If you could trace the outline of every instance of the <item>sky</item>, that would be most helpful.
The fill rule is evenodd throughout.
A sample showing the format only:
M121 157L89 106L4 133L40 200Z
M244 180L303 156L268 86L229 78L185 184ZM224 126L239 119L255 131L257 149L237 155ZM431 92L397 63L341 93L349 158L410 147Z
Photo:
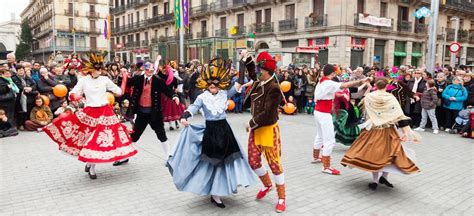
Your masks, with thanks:
M15 13L16 18L19 20L20 18L20 14L28 5L30 1L31 0L0 0L1 7L0 12L0 23L3 22L11 20L11 13Z

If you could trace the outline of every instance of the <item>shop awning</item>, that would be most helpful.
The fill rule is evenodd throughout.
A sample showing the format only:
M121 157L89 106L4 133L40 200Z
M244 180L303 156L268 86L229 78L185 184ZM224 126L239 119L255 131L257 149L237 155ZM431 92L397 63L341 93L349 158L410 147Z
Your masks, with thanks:
M395 51L394 54L394 56L403 57L407 56L407 53L405 52Z
M413 52L412 55L412 57L421 57L422 55L422 53L417 52Z

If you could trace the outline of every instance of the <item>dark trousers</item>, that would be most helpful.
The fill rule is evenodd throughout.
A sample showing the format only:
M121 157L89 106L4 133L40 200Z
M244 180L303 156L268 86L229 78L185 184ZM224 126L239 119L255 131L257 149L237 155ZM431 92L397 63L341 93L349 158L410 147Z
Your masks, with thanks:
M152 119L151 114L152 113L144 113L140 111L139 111L135 114L137 115L133 128L133 132L131 136L133 142L137 142L143 133L147 126L148 125L152 126L151 127L155 132L158 138L161 142L164 142L168 140L165 132L162 113L160 112L155 119Z
M414 127L418 127L420 125L421 119L421 113L416 113L414 112L415 108L415 103L410 105L410 112L408 116L412 119L412 123L411 126Z
M438 123L439 126L444 128L446 124L446 110L445 108L441 106L437 106L436 109L436 116Z
M298 96L295 96L296 103L298 112L300 113L303 112L305 106L307 101L306 102L307 97L303 95L303 92L302 95Z
M459 112L459 110L456 110L446 109L446 121L445 128L452 128L452 126L453 126L455 122L455 118L456 118Z

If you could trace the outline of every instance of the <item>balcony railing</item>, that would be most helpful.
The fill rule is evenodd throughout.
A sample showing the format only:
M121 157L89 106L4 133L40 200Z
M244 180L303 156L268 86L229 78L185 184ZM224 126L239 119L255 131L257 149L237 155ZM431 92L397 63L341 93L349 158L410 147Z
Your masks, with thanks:
M474 30L469 30L469 41L470 43L474 43Z
M467 30L459 30L458 33L458 40L462 42L467 42L469 38L469 31Z
M99 18L100 16L101 15L97 12L88 12L86 13L87 17L94 18Z
M132 0L132 1L129 6L130 7L138 7L146 5L149 3L149 0Z
M267 22L263 23L254 23L252 26L252 31L254 31L258 34L266 33L270 33L274 32L273 22Z
M322 15L317 15L309 17L305 17L305 28L309 28L320 27L327 26L327 14L320 14Z
M73 16L73 11L68 9L65 9L64 12L65 15L68 16ZM74 13L75 16L78 16L79 13L77 9Z
M202 31L204 32L197 32L197 36L195 37L200 38L207 38L208 36L208 32L206 31Z
M190 12L189 13L190 17L194 17L205 14L211 12L211 8L210 5L206 4L202 5L190 8Z
M446 28L445 30L446 34L446 37L447 41L454 41L455 35L455 29L450 28Z
M153 17L147 20L146 23L149 24L153 25L154 24L158 24L173 20L174 19L174 15L173 13L169 13L171 14L160 15Z
M215 30L215 36L218 37L227 37L228 35L228 29L218 29L220 30Z
M117 14L122 13L126 11L126 8L123 4L122 6L114 7L116 8L111 8L111 13L113 14Z
M235 26L236 30L237 30L235 34L232 36L241 36L246 34L246 27L244 26Z
M245 5L247 5L249 4L248 0L217 0L216 2L212 4L212 10L216 12L220 12L231 9L241 8Z
M425 34L427 33L427 29L428 25L424 23L416 23L415 26L415 33L421 34Z
M279 23L279 31L285 31L296 30L297 28L297 19L290 19L286 20L280 20Z
M147 47L149 45L149 41L147 40L142 40L141 43L141 47Z
M157 44L159 41L159 39L154 37L154 38L151 39L151 43L153 44Z
M102 32L100 28L91 28L87 29L82 30L91 34L102 34Z
M87 0L87 3L92 4L98 4L98 0Z
M412 32L412 22L408 21L405 21L401 20L402 21L398 21L397 30L400 32Z
M473 3L468 0L446 0L446 4L444 4L444 7L449 8L451 8L466 12L470 13L468 14L473 14L474 12L474 3Z

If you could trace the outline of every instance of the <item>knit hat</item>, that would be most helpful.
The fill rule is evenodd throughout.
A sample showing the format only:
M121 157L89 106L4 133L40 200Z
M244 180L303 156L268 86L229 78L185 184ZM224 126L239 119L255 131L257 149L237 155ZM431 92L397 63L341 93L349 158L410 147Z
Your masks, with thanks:
M271 55L266 52L261 52L258 56L256 62L258 67L269 71L272 72L274 72L276 68L276 62L272 57Z

